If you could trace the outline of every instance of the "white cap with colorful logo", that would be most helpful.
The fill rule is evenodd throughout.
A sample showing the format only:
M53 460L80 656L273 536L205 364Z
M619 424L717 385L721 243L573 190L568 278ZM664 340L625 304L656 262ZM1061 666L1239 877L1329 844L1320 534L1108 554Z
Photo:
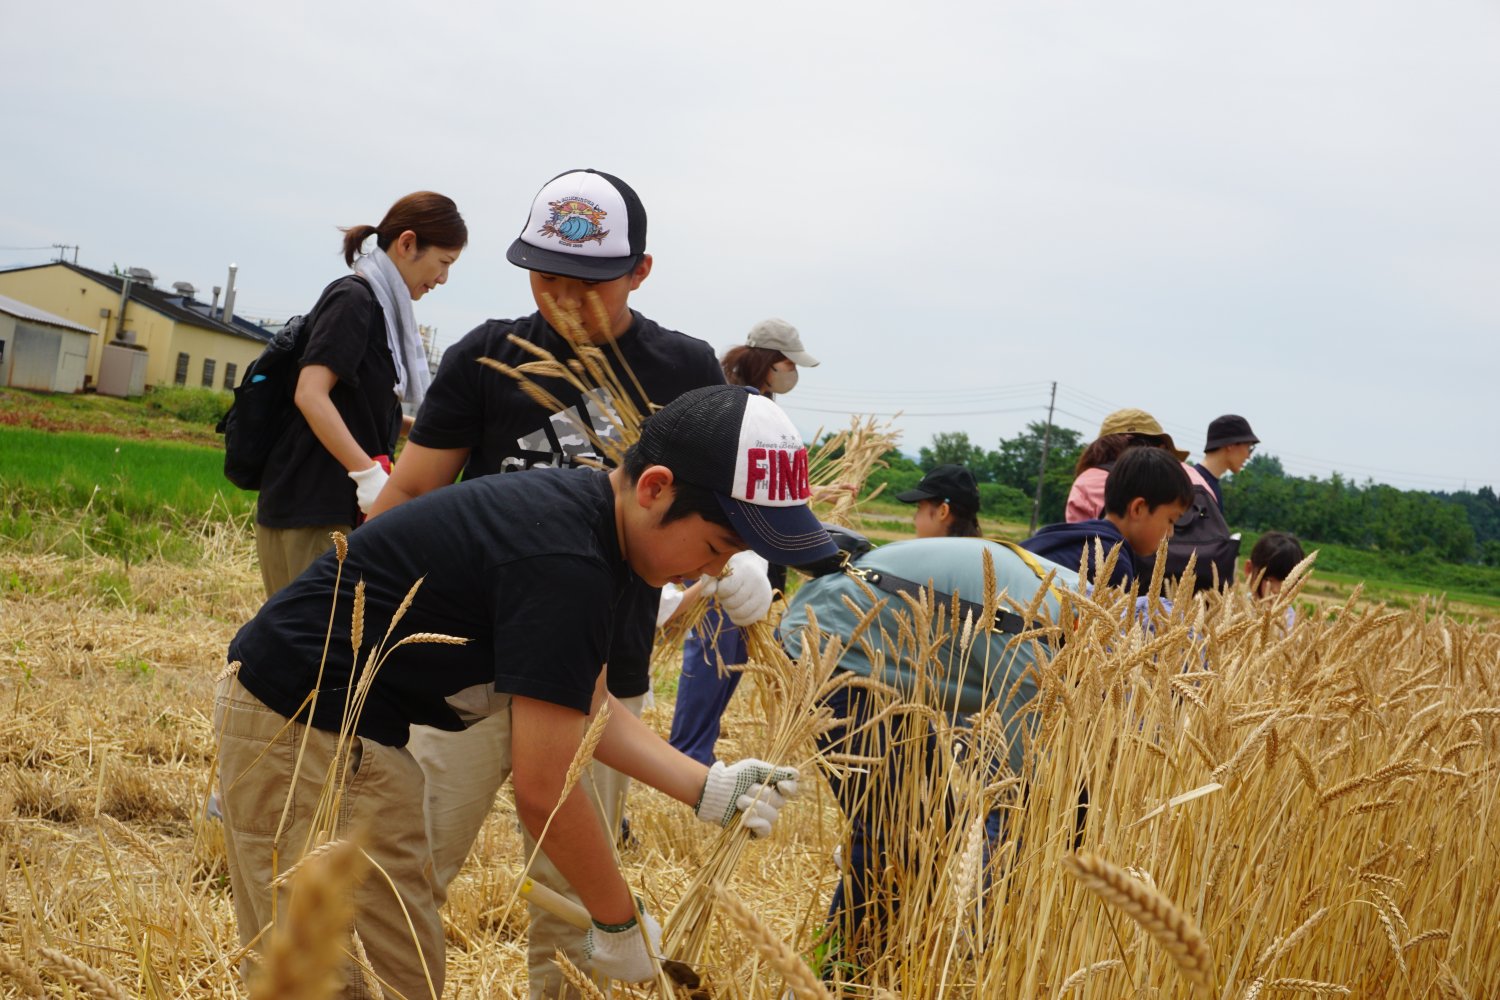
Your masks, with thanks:
M672 468L675 478L714 492L733 527L749 547L773 563L798 566L834 554L838 549L807 504L810 493L807 452L798 432L784 411L771 400L746 387L719 385L691 390L648 419L642 428L640 446L648 460Z
M640 199L627 184L615 176L590 169L566 171L546 183L535 197L525 227L507 250L507 260L522 268L586 280L612 280L630 273L646 248L646 214Z

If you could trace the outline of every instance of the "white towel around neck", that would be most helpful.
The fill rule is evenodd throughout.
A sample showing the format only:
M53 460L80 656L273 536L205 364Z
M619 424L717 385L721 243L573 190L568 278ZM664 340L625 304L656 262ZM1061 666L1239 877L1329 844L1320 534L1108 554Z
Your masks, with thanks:
M352 269L370 284L384 315L388 345L395 363L397 379L396 392L401 399L415 406L421 404L431 380L424 349L414 316L410 291L397 267L384 251L377 247L355 261Z

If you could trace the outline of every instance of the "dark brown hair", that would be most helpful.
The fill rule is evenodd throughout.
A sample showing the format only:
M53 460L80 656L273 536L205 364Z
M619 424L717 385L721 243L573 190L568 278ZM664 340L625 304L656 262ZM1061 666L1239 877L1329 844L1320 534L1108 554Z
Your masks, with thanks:
M957 511L953 509L950 502L950 518L947 528L947 537L983 537L976 515Z
M696 514L706 522L736 531L722 505L713 492L680 479L673 479L673 500L664 514L660 523L666 525ZM628 483L635 483L643 472L653 464L665 464L651 462L638 442L629 447L622 458L621 468Z
M467 244L468 234L466 225L451 198L429 191L420 191L405 196L392 205L378 226L360 225L343 228L343 249L347 264L351 266L365 241L372 235L377 236L377 246L382 250L388 250L392 242L408 229L416 235L418 250L433 246L448 249L461 249Z
M1149 446L1164 449L1166 445L1165 439L1152 435L1123 433L1102 436L1089 444L1080 455L1075 466L1075 476L1087 470L1115 461L1130 448L1141 446Z
M1266 580L1285 580L1305 555L1302 545L1295 535L1278 531L1267 531L1258 539L1249 556L1252 571L1264 571Z
M1132 447L1127 449L1109 472L1105 485L1105 508L1108 513L1123 516L1135 498L1145 499L1149 511L1153 511L1164 504L1176 502L1185 508L1192 506L1193 487L1182 463L1172 454L1161 448Z
M725 355L721 363L726 379L730 384L748 386L761 390L767 382L772 366L786 358L783 353L773 349L740 345L730 349ZM764 392L769 397L773 394Z

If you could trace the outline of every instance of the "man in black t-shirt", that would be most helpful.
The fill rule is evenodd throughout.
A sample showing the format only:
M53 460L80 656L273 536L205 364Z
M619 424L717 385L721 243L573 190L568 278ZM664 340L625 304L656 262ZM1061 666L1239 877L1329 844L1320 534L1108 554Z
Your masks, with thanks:
M527 475L482 477L423 497L368 523L268 602L232 641L214 712L227 857L241 939L248 949L288 899L271 882L319 843L357 833L378 872L354 890L354 925L385 988L410 996L442 995L443 935L423 814L424 777L406 745L412 726L460 730L485 717L500 720L505 735L497 748L513 784L518 816L546 853L579 894L595 925L580 943L594 974L634 982L655 976L660 929L639 907L615 865L610 839L581 785L565 793L565 778L593 717L610 708L593 756L691 806L704 822L768 834L786 797L796 793L796 771L753 760L707 766L677 752L606 692L601 670L623 602L637 578L653 586L720 573L733 554L748 547L773 562L803 564L837 551L808 506L806 451L789 419L772 401L736 386L695 389L649 419L620 469L543 469Z
M646 251L646 213L636 193L620 179L594 170L571 170L550 180L534 198L526 225L507 253L511 263L528 270L538 312L519 320L489 320L449 349L412 427L407 443L370 516L452 483L460 473L465 481L496 473L544 467L565 468L603 460L591 438L617 439L616 422L621 405L604 386L587 396L565 379L534 377L563 407L558 411L528 396L516 379L477 362L486 357L515 367L537 358L510 340L513 335L566 362L575 356L571 345L540 311L553 308L582 315L611 368L632 409L646 415L692 389L725 381L712 348L705 342L665 328L629 308L628 298L651 273L653 258ZM441 899L469 853L497 792L502 774L493 754L489 724L457 734L424 728L413 733L412 750L427 777L429 833ZM636 581L621 608L607 658L608 690L638 716L649 688L649 663L660 589ZM553 959L555 949L576 936L564 922L533 907L530 944L533 998L555 993L562 981ZM618 827L628 781L602 766L592 766L588 778L604 807L606 821ZM565 894L569 889L543 862L536 879Z

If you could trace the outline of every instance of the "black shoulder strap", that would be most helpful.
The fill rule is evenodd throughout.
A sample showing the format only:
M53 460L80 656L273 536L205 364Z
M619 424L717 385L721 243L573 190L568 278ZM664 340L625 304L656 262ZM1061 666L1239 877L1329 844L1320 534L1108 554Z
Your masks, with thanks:
M851 571L870 584L893 595L905 593L916 599L920 591L926 589L933 593L935 599L945 603L952 602L952 596L930 587L877 570L850 566ZM996 608L993 631L1017 636L1028 628L1026 620L1009 610ZM960 597L958 601L961 612L972 616L976 622L982 619L984 612L984 605Z

